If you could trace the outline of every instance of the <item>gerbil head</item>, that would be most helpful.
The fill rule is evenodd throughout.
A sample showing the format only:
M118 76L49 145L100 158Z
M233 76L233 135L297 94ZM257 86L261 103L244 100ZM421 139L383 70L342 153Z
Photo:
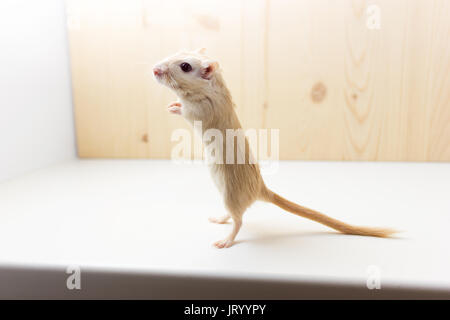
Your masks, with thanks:
M219 66L217 62L211 59L205 55L205 49L203 48L198 50L189 52L180 52L167 58L155 65L153 72L156 80L160 83L172 89L178 94L184 95L188 94L199 93L211 87L213 82L217 75Z

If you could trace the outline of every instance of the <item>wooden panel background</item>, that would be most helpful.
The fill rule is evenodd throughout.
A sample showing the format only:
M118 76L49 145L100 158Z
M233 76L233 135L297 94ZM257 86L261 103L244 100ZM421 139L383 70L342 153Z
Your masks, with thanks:
M237 111L245 128L280 128L280 159L450 161L450 0L241 0L214 1L148 0L69 0L67 4L68 24L78 147L80 157L123 158L169 158L173 144L170 139L173 129L189 127L182 119L167 113L166 106L175 96L154 81L151 74L151 66L159 60L179 50L207 47L210 55L218 59L237 106ZM380 10L380 29L367 28L367 7L375 4Z

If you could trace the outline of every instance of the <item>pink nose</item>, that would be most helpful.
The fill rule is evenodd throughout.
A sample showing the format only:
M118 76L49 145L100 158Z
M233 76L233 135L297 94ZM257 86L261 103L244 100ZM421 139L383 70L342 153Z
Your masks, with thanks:
M153 69L153 71L154 75L156 76L160 76L164 73L163 72L160 68L156 67Z

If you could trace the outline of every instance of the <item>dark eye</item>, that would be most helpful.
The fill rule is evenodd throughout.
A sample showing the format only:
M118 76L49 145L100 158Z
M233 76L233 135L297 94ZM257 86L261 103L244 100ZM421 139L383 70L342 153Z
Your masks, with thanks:
M190 72L192 70L192 66L188 63L184 62L180 65L181 70L184 72Z

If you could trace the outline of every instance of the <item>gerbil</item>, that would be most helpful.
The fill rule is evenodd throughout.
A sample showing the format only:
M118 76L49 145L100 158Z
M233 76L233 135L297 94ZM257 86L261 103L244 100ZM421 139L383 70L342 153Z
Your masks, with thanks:
M204 129L217 129L225 135L226 129L240 129L241 125L234 110L234 105L229 91L220 72L218 63L205 55L204 49L191 52L180 52L162 61L154 67L153 72L158 82L170 88L177 94L179 101L171 103L168 107L171 113L181 115L192 124L196 121L201 121ZM246 209L256 200L260 200L272 203L291 213L316 221L345 234L381 237L387 237L396 231L388 229L353 226L334 219L316 211L304 207L285 199L267 188L262 178L258 165L248 160L250 152L247 140L245 140L246 149L245 156L245 164L210 163L210 170L214 181L222 195L228 214L218 218L210 218L210 221L217 223L224 223L232 218L234 227L228 237L213 244L218 248L226 248L231 246L242 224L242 217Z

